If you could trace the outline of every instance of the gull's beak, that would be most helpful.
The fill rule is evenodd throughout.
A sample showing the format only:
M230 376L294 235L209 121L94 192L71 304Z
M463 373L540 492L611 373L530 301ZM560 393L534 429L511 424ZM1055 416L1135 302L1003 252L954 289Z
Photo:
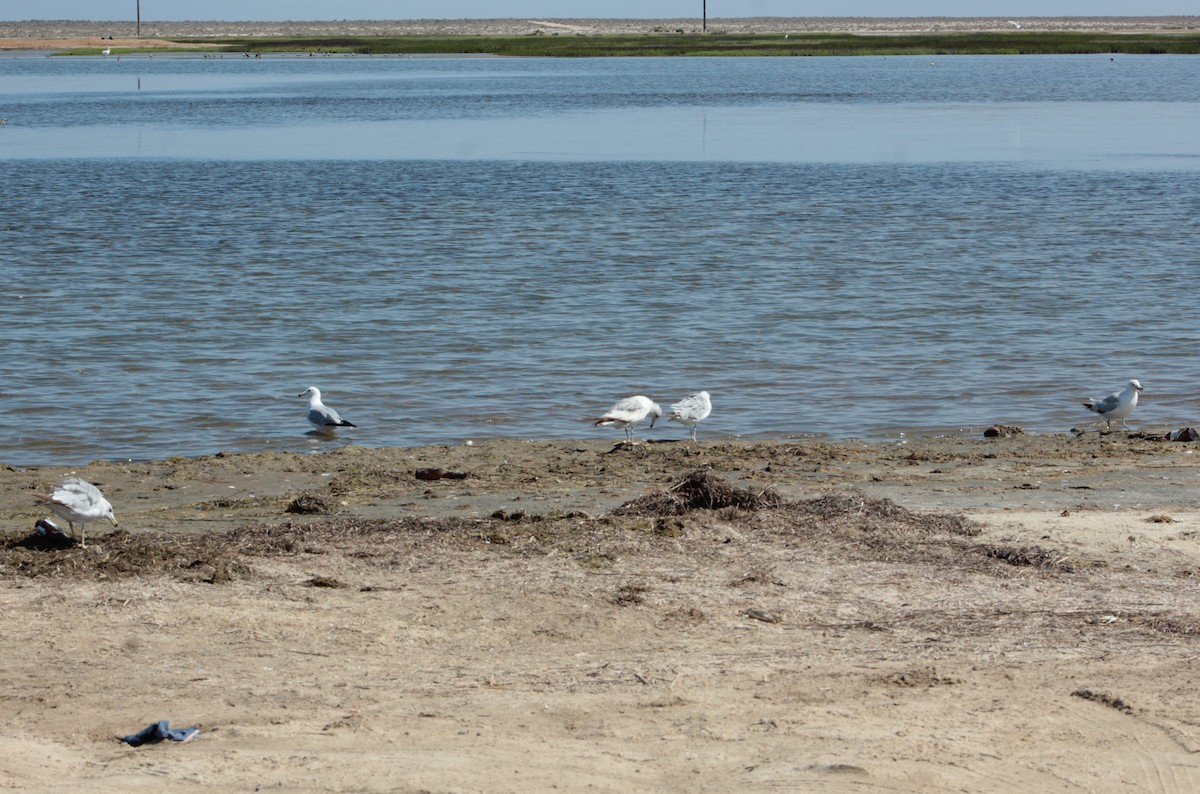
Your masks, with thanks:
M118 523L114 516L107 516L108 520L111 522L114 527L118 527Z
M300 397L305 396L306 393L307 395L307 391L303 392L302 392L296 396Z
M649 424L649 428L653 428L655 423L659 417L657 416L652 416Z

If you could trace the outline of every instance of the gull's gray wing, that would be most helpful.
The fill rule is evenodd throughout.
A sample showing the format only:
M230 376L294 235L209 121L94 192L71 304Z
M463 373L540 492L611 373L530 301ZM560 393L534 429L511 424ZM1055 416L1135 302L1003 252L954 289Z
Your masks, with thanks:
M342 420L336 411L326 406L318 408L313 408L308 411L307 417L309 422L318 426L337 426L341 424Z
M80 513L91 513L100 510L102 505L105 501L99 489L90 483L76 478L70 478L63 481L55 490L51 496L54 500Z
M1092 400L1085 405L1094 411L1101 414L1113 411L1120 405L1120 393L1113 393L1102 399Z
M693 394L683 399L678 403L672 405L673 412L681 419L685 419L689 420L693 419L702 420L705 416L705 402L703 397L699 394Z
M632 422L642 418L648 410L650 402L648 399L635 395L621 400L612 406L601 418L609 421Z
M645 405L640 397L636 396L630 396L619 401L606 413L610 414L623 413L635 413L643 409Z

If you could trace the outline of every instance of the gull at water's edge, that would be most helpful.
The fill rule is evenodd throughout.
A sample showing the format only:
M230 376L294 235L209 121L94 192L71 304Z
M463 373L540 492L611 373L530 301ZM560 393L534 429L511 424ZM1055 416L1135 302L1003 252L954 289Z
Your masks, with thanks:
M593 422L593 426L612 426L624 428L627 441L633 441L633 429L636 424L650 417L649 427L653 428L656 420L662 416L662 410L659 405L644 395L635 395L620 400L615 404L603 415L585 420Z
M343 420L335 410L322 403L320 390L316 386L311 386L297 396L301 397L308 396L309 402L306 417L309 423L319 430L329 432L336 427L357 427L353 423Z
M1129 416L1137 405L1140 393L1144 390L1138 379L1131 379L1123 391L1113 393L1101 399L1092 399L1081 403L1088 409L1098 414L1105 420L1107 429L1111 429L1111 422L1118 419L1125 428L1130 429L1124 420Z
M77 478L67 478L62 481L50 495L32 494L36 499L68 522L70 530L74 535L74 523L80 523L80 547L86 547L85 532L86 522L104 519L111 522L114 527L118 526L112 507L95 485Z
M702 391L684 398L679 402L671 406L672 411L668 418L690 427L691 440L696 441L696 430L699 423L709 416L711 409L710 394L706 391Z

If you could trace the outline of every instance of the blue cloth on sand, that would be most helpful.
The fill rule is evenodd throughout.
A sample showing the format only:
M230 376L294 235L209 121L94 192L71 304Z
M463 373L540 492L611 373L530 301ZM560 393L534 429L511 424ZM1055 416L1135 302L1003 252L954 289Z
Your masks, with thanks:
M167 739L179 742L186 742L198 734L200 730L198 726L179 729L170 729L168 720L162 720L134 734L122 737L118 737L120 741L124 742L134 747L138 747L145 744L156 743Z

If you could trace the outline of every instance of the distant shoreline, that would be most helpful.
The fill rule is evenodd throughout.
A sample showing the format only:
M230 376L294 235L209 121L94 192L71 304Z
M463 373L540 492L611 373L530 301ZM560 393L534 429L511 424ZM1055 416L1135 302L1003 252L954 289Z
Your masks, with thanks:
M116 56L185 50L248 53L302 53L330 55L484 55L559 57L642 56L782 55L1079 54L1083 53L1196 54L1200 51L1200 16L1171 17L906 18L762 17L710 20L704 29L698 19L521 19L274 22L143 22L137 37L130 22L49 21L0 23L0 52L98 55L107 50Z
M142 21L141 39L164 39L206 37L323 36L480 35L528 35L541 34L578 35L676 33L699 33L702 26L700 17L668 19L591 19L587 18L286 21ZM1056 32L1188 33L1200 31L1200 15L1145 17L923 17L769 17L709 18L707 32L733 34L827 32L886 34L907 34L1018 30ZM52 20L0 22L0 40L36 39L41 40L135 37L135 21ZM2 42L0 48L15 49Z

